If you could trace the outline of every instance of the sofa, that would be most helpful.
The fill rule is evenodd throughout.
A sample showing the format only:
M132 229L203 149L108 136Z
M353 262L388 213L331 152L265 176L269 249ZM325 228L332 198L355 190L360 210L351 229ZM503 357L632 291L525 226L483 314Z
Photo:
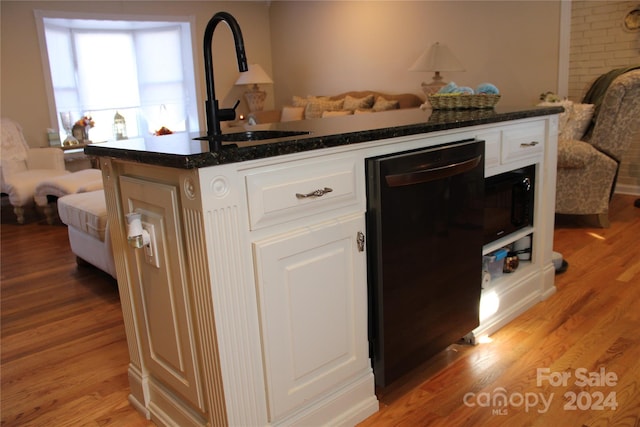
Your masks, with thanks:
M309 96L305 97L293 96L291 105L285 105L282 109L252 112L247 117L250 124L257 124L290 121L369 113L398 109L411 108L418 108L424 101L415 94L390 94L368 90L366 91L351 91L332 96Z
M559 123L560 131L558 144L556 200L556 214L594 215L601 227L609 227L608 213L610 200L615 188L620 162L632 144L640 144L640 66L613 70L597 79L580 104L575 104L565 101L565 112L561 114Z

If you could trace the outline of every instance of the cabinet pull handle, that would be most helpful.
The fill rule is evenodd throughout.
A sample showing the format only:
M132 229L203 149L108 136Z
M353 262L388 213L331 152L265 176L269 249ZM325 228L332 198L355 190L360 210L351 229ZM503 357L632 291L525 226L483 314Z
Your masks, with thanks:
M537 141L532 141L528 143L521 143L520 146L523 147L533 147L539 144L539 142Z
M358 250L359 252L363 252L365 247L365 237L363 232L359 231L357 233L357 244Z
M296 195L295 195L298 199L311 198L320 197L326 194L327 193L331 192L334 190L331 188L326 187L323 189L319 189L306 194L296 193Z

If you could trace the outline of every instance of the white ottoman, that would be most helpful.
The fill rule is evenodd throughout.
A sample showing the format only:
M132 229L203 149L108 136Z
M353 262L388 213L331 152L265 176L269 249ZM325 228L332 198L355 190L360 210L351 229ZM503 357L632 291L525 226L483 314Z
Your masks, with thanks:
M57 199L66 195L99 190L103 188L102 174L100 170L96 169L87 169L51 178L42 181L36 186L34 194L34 199L37 205L43 208L49 224L52 224L54 219L54 211L53 207Z
M103 190L72 194L61 197L57 200L59 219L68 227L69 240L72 251L77 257L93 265L106 272L115 278L116 274L108 223L106 203Z

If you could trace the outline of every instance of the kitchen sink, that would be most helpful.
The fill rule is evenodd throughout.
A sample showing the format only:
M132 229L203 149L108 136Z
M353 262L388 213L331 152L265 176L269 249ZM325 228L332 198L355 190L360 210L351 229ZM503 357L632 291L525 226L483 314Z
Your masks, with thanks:
M254 141L274 139L294 136L307 135L311 133L307 131L294 131L272 130L257 130L255 131L250 131L230 133L220 135L219 140L223 142L231 142ZM208 136L194 138L198 140L209 140Z

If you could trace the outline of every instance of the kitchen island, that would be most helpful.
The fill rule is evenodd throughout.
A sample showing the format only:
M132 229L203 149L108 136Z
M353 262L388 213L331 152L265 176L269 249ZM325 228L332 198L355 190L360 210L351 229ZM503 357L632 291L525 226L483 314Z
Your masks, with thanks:
M369 354L367 327L367 266L365 246L366 179L364 163L367 158L476 138L485 141L485 177L530 165L537 167L534 225L484 246L484 254L530 234L532 238L532 257L518 272L484 287L501 303L490 313L485 313L474 335L489 334L555 291L551 258L553 230L558 107L501 107L487 110L405 110L255 126L244 130L300 133L282 138L241 141L231 136L219 151L210 152L208 141L191 139L199 135L169 135L89 145L84 152L98 157L103 175L119 287L130 355L130 402L158 425L354 425L378 409ZM139 249L129 246L125 214L139 212L150 243Z

